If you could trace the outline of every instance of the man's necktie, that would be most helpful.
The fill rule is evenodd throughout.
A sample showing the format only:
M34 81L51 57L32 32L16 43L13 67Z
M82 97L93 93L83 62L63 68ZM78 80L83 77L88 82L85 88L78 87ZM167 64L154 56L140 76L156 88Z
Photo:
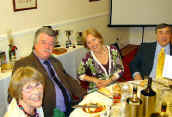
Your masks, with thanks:
M158 55L158 60L157 58L158 62L157 60L156 74L156 79L161 79L162 78L163 68L165 60L165 52L164 48L161 48L161 50Z
M49 62L48 61L44 61L44 64L47 65L49 71L52 79L54 80L61 90L65 101L66 106L66 110L67 112L67 108L69 105L69 100L66 89L64 87L61 83L57 78L54 72L54 71L51 66Z

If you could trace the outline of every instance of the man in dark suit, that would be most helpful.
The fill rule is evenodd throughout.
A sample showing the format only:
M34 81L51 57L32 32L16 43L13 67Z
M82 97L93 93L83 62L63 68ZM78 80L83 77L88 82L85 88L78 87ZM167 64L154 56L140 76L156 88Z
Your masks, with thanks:
M16 62L14 68L13 72L18 68L22 66L32 66L45 76L46 79L45 92L43 100L43 108L45 116L46 117L52 117L53 115L53 109L58 109L63 112L65 113L66 117L69 116L70 111L71 107L71 102L73 101L73 97L77 97L82 98L86 92L86 91L81 88L78 81L76 79L72 78L68 75L66 73L63 68L62 64L55 58L51 56L55 41L56 35L53 29L48 27L45 27L38 29L35 35L33 50L33 52L28 56Z
M156 78L156 74L157 58L159 53L162 47L163 48L165 49L165 54L167 54L172 55L172 44L171 46L170 41L172 33L172 28L167 24L163 23L163 24L158 24L155 30L156 34L156 42L150 43L143 43L141 44L139 49L136 55L130 64L130 70L134 79L135 80L139 80L144 79L144 76L148 76L154 78Z

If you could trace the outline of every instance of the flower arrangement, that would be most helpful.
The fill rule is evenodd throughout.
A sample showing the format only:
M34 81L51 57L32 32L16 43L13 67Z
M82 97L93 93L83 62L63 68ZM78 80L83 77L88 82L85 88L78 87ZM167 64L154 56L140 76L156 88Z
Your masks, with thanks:
M8 47L9 45L9 60L12 61L12 59L16 59L16 54L17 46L14 45L14 40L11 34L11 30L10 29L7 33L9 43Z

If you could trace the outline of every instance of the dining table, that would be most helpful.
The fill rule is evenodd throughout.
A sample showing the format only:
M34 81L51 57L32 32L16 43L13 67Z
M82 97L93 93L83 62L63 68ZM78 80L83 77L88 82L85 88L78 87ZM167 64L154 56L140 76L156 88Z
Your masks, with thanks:
M4 117L3 116L6 111L8 103L7 100L8 92L8 88L11 76L11 71L6 71L8 72L0 73L0 117Z
M134 86L137 87L137 94L140 99L141 95L141 90L145 89L147 87L147 83L146 80L139 80L135 81L119 82L116 82L104 88L106 89L105 92L101 92L101 89L95 89L95 91L87 94L83 99L78 105L81 105L82 107L75 108L72 112L71 111L70 117L128 117L126 114L127 108L126 103L127 105L127 98L132 97L132 90ZM156 93L156 101L155 112L160 112L161 108L161 102L165 100L167 103L167 112L169 115L169 117L172 117L172 90L170 87L164 86L167 85L163 83L158 81L154 80L152 84L152 88ZM106 109L105 110L101 112L93 113L85 111L86 108L83 106L90 104L100 104L105 105ZM115 87L115 85L120 86L121 90L121 97L119 102L115 101L113 97L113 91ZM110 95L107 93L107 89L110 93ZM144 86L143 84L144 81Z

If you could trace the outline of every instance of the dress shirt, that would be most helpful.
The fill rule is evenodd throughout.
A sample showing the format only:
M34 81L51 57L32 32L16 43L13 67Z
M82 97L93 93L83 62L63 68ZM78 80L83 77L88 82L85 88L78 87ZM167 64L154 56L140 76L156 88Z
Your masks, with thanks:
M62 112L66 112L66 107L64 99L63 94L61 90L53 79L50 78L54 85L56 93L56 107L62 111ZM48 73L49 78L51 75L48 69L47 65L44 64L44 62L45 60L40 59L37 55L36 58L37 56L40 62L46 70ZM52 62L48 61L53 69L55 72L54 68L51 63ZM59 81L60 81L59 77L57 76L56 71L55 74ZM66 90L68 94L69 99L70 98L69 94L70 93ZM34 53L36 56L35 52Z
M167 46L163 47L160 46L158 42L157 44L155 54L154 61L153 65L152 70L150 73L149 77L152 77L154 80L156 77L156 68L158 60L156 59L158 59L158 55L161 50L161 48L164 48L165 50L165 54L171 55L170 54L170 45L168 44Z

